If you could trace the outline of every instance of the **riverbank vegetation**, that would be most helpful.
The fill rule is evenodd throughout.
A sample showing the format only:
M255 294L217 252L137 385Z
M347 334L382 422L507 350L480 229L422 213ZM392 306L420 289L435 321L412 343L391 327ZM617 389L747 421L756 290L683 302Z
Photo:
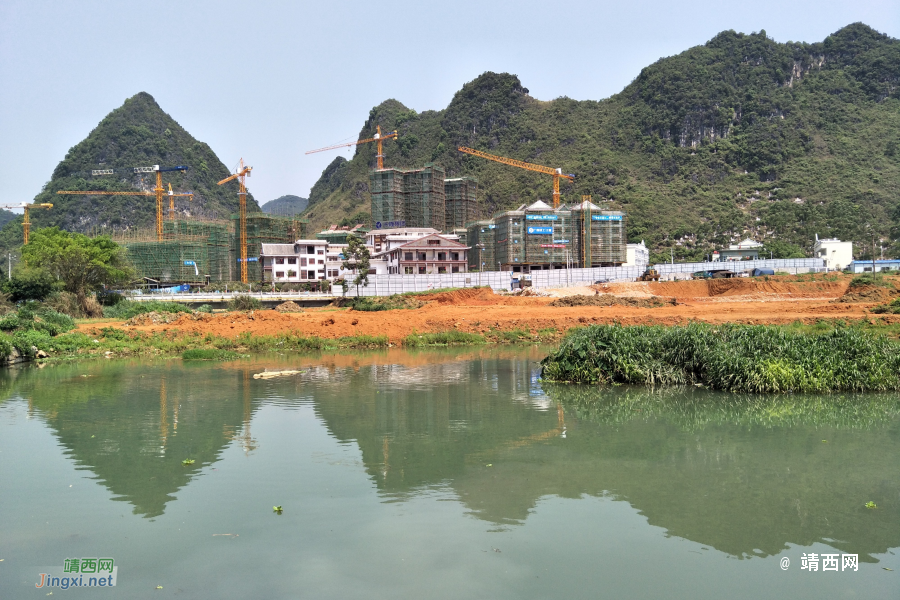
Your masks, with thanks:
M694 385L725 391L755 393L862 391L887 391L900 389L900 344L879 333L859 327L836 326L824 331L801 331L779 326L713 325L695 323L687 326L641 326L625 327L614 325L592 326L576 330L565 338L559 348L542 361L544 380L596 384L636 384L654 386Z

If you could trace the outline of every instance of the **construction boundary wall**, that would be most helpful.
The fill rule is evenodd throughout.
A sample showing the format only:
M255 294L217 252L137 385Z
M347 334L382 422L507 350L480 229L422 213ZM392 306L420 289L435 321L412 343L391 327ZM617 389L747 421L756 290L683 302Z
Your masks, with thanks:
M300 239L307 239L307 231L308 219L295 217L279 217L260 212L248 214L246 218L247 232L248 282L261 281L262 271L259 260L262 243L280 243L291 244ZM240 271L238 262L241 255L239 244L240 238L239 234L240 220L239 215L235 214L230 217L232 222L231 249L232 256L231 263L235 277Z
M383 296L408 292L418 292L451 287L458 288L482 286L489 286L496 291L511 289L512 280L521 278L521 274L507 271L490 271L481 273L471 273L420 275L369 275L369 286L359 288L359 296ZM606 267L559 269L531 272L530 279L533 288L561 288L571 286L583 286L598 282L634 281L644 273L646 265L624 267ZM820 272L825 270L825 259L772 259L766 260L733 262L660 264L654 266L664 277L681 278L689 277L691 273L702 270L725 269L740 272L755 268L766 268L797 273ZM356 286L351 285L346 296L356 296Z
M476 205L477 179L470 177L444 179L445 209L445 222L444 231L449 232L455 229L465 227L476 218Z

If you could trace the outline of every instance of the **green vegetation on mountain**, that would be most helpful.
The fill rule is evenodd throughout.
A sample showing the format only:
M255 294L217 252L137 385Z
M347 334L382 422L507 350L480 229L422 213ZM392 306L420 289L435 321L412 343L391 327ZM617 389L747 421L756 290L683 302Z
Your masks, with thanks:
M887 247L900 233L900 42L857 22L816 43L777 43L761 32L747 35L726 30L705 44L647 66L625 90L603 101L535 100L514 75L486 73L463 86L445 110L418 113L391 99L372 109L359 137L371 137L379 124L383 130L399 129L400 138L384 143L386 166L412 169L432 160L445 168L449 176L469 175L479 177L478 202L482 216L551 196L551 178L458 153L461 144L504 156L564 169L578 178L562 187L563 203L579 202L582 194L591 194L596 203L629 213L628 240L646 240L657 258L673 249L678 259L700 259L714 247L752 236L784 256L810 251L815 235L854 240L859 259L870 255L873 235ZM312 230L369 207L368 172L375 164L375 144L357 146L352 160L334 159L310 194ZM884 252L900 254L900 246Z
M267 202L261 206L262 212L269 214L283 216L290 216L302 213L307 207L309 202L308 199L293 195L285 195L273 200Z
M32 202L53 203L52 210L31 210L32 229L54 226L73 232L90 233L104 229L153 228L156 217L155 196L103 196L57 195L58 190L151 191L155 186L155 173L134 174L132 168L158 165L165 167L187 165L188 172L163 172L164 187L171 183L174 192L194 192L192 203L185 197L176 198L176 212L179 217L225 218L238 210L238 184L236 180L220 186L216 183L230 174L229 170L216 156L208 145L195 139L170 116L164 112L150 95L142 92L126 100L124 104L107 115L85 139L70 149L55 169L50 180ZM0 229L0 249L14 248L22 243L21 216ZM91 176L91 170L112 168L117 173L107 176ZM248 194L248 207L258 211L256 201ZM168 198L163 209L168 211Z

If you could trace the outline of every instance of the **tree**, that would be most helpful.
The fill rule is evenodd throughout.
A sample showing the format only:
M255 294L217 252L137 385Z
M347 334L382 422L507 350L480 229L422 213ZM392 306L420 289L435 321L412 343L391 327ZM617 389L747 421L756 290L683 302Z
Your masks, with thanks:
M37 269L44 269L61 282L65 291L75 294L80 304L84 306L88 294L104 287L127 282L132 276L132 271L125 258L124 250L107 236L90 238L82 234L67 232L55 227L38 229L32 233L29 244L22 248L22 258L28 268Z
M353 281L357 288L357 297L359 294L359 285L362 284L365 288L368 284L368 277L370 266L370 254L362 239L355 236L348 236L348 248L345 252L345 259L342 264L342 268L348 270L352 269L356 272L356 276Z

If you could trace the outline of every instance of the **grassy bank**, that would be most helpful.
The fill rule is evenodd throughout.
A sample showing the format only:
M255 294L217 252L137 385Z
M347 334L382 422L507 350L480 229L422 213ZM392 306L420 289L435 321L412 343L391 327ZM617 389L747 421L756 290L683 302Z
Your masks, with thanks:
M638 384L654 386L697 385L724 391L757 393L859 391L884 391L900 389L900 344L882 335L860 327L834 327L822 332L793 330L789 327L691 324L677 327L647 326L592 326L574 331L564 339L559 348L542 361L544 380L598 384Z

